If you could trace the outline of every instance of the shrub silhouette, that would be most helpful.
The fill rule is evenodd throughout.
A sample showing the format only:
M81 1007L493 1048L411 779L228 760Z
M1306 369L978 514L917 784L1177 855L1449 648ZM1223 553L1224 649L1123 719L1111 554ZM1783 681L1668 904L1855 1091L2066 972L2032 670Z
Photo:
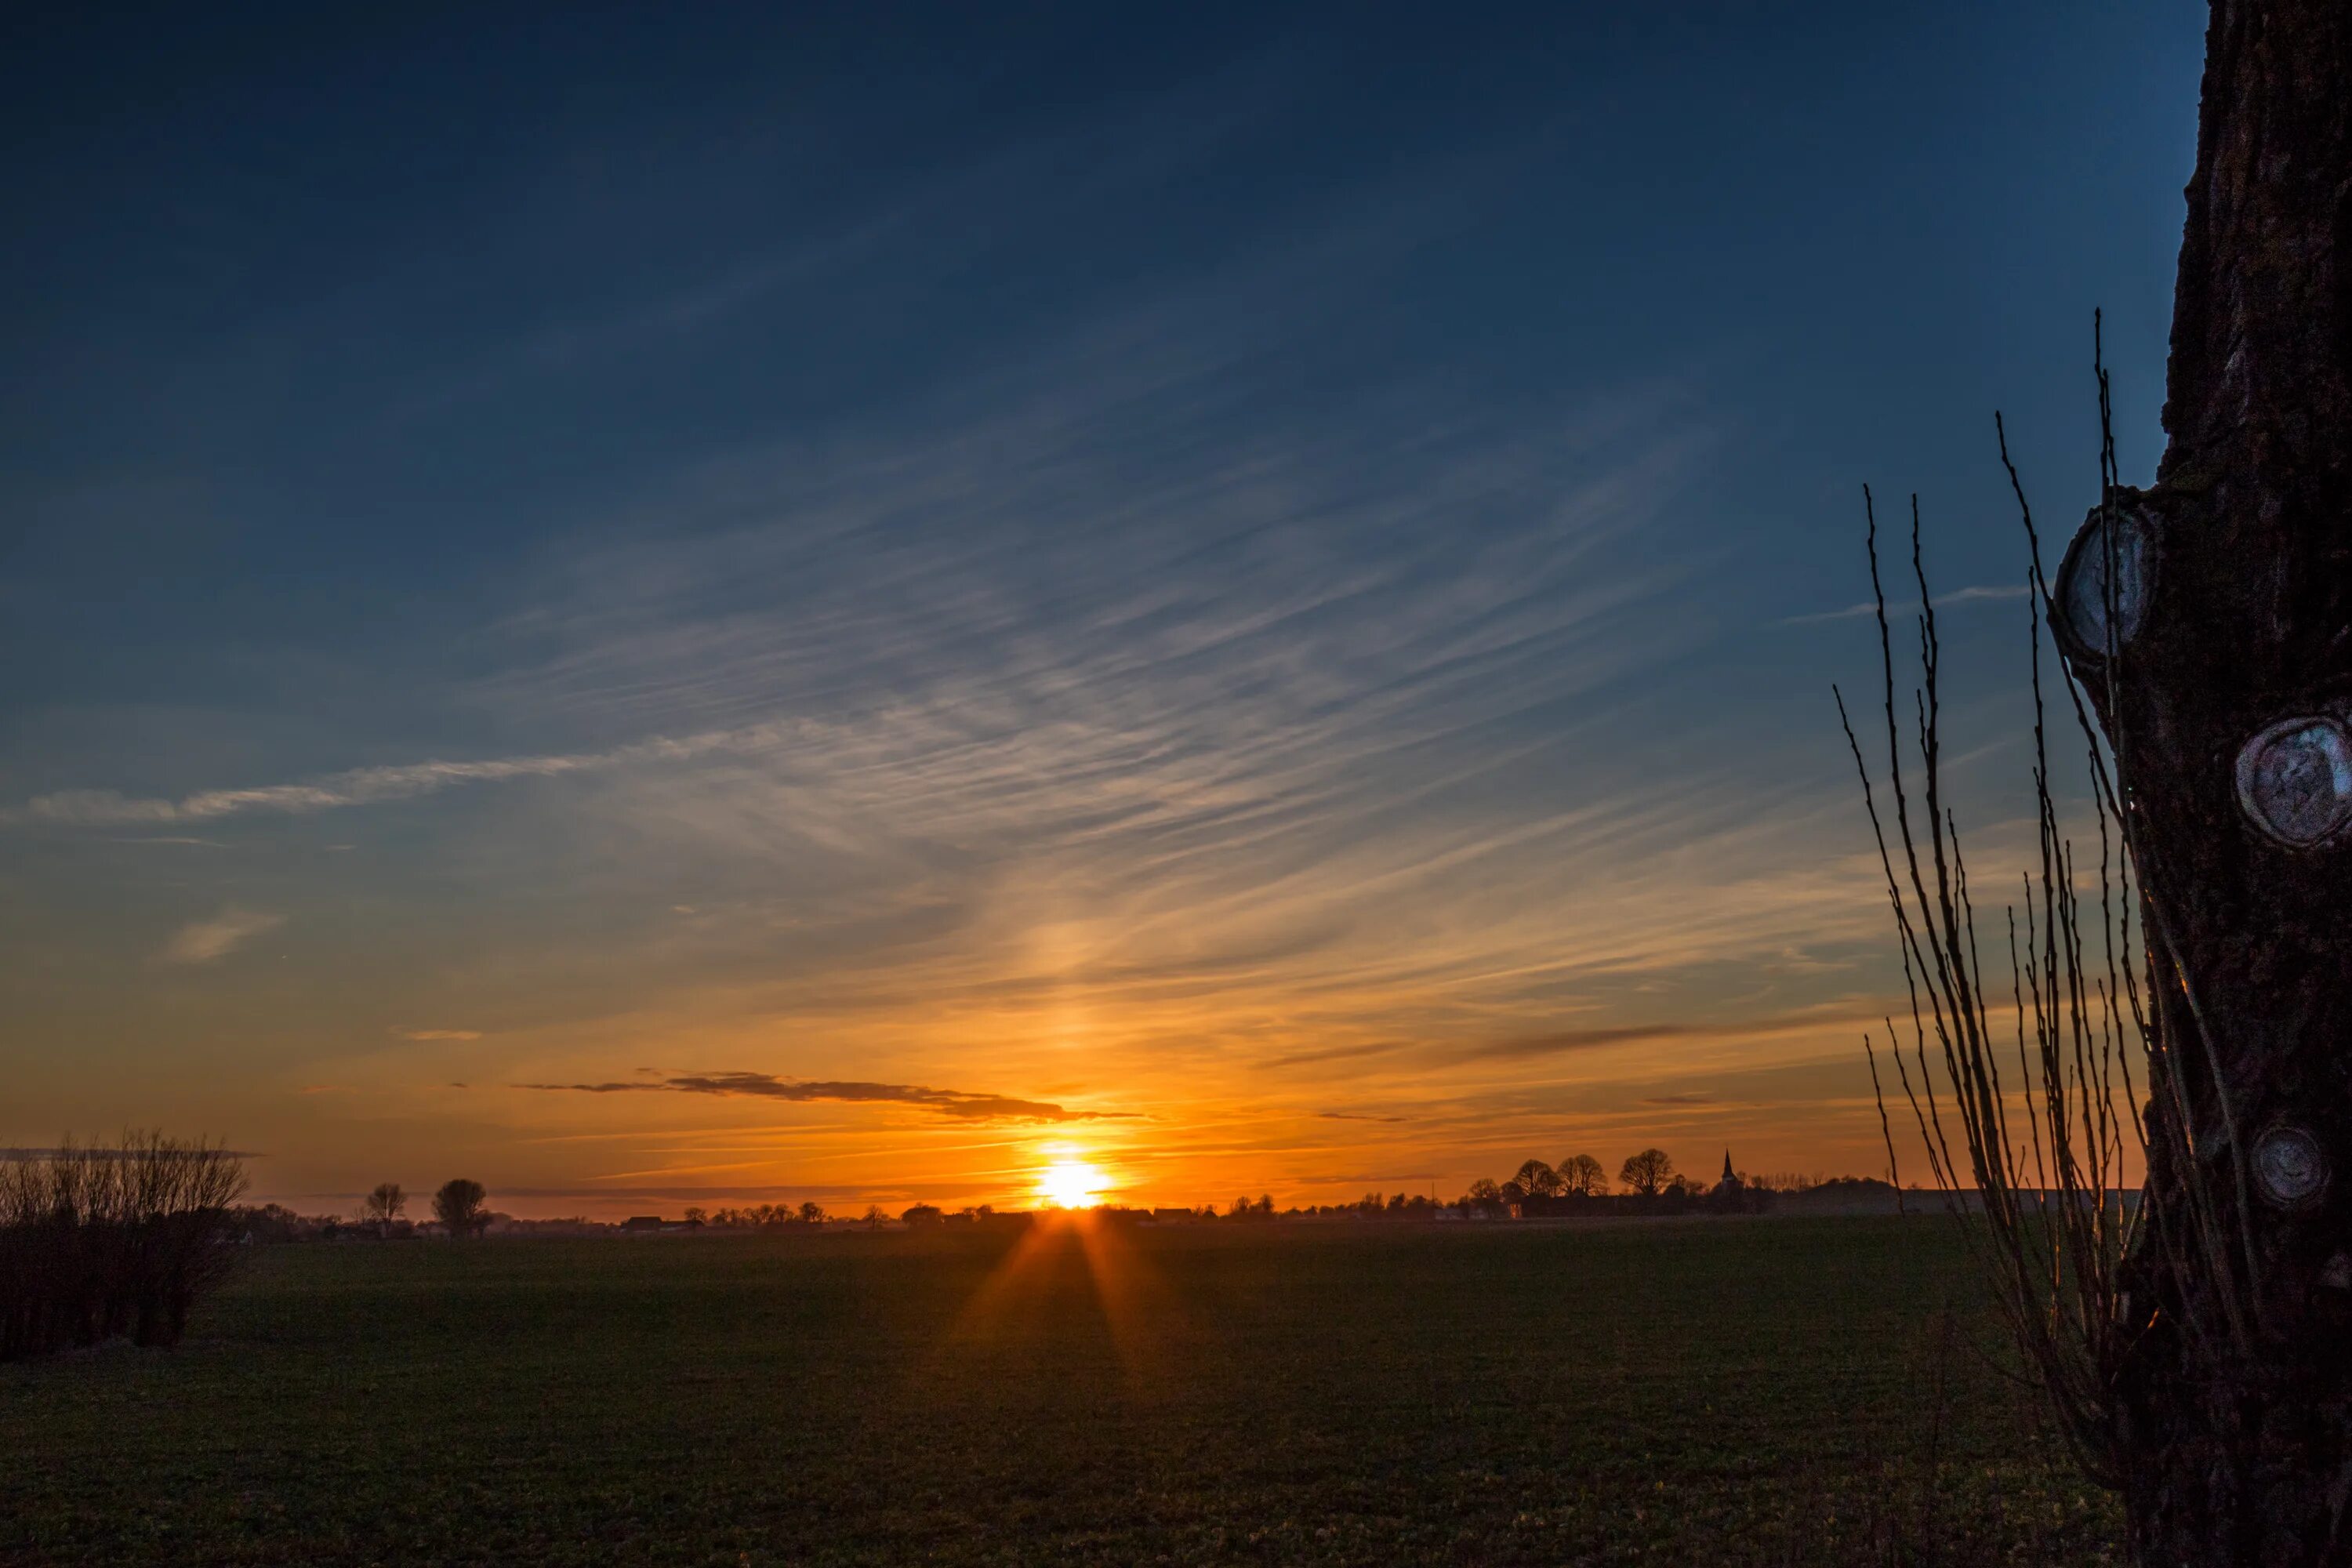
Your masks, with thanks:
M229 1207L246 1185L243 1162L226 1148L135 1131L110 1148L63 1142L57 1148L0 1165L0 1360L19 1359L126 1336L142 1345L172 1345L181 1341L194 1302L227 1275L238 1255L228 1246Z

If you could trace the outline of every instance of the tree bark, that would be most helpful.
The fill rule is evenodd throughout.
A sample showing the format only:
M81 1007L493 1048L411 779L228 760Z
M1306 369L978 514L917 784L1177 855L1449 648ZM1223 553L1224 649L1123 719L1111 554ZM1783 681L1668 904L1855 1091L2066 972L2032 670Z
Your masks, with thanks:
M2352 1563L2352 0L2214 0L2177 290L2164 422L2169 443L2151 489L2119 489L2084 525L2062 570L2053 615L2071 664L2106 732L2145 894L2159 1064L2181 1092L2150 1101L2149 1226L2131 1261L2132 1301L2147 1325L2118 1370L2115 1408L2132 1552L2141 1563ZM2191 1204L2210 1199L2233 1255L2226 1278L2155 1243L2160 1226L2191 1224ZM2243 1333L2204 1332L2238 1311Z

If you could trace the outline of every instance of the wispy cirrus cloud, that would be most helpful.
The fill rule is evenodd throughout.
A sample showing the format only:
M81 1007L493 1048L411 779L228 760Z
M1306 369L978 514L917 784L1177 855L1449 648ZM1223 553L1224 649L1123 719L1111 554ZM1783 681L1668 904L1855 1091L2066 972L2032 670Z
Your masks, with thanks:
M1930 603L1938 609L1972 604L2019 600L2027 597L2032 591L2027 584L1971 585L1934 596ZM1778 624L1784 626L1805 625L1876 616L1880 607L1875 602L1862 602L1838 609L1783 617ZM1884 607L1889 616L1917 614L1920 607L1918 601L1890 602Z
M1848 1032L1803 1004L1893 987L1884 910L1815 664L1754 656L1755 626L1802 603L1768 498L1809 493L1774 439L1754 444L1726 340L1684 323L1654 344L1583 343L1568 307L1621 274L1616 260L1563 289L1534 229L1516 236L1488 315L1545 331L1460 333L1461 265L1528 212L1524 193L1582 165L1589 127L1517 151L1452 134L1201 228L1165 193L1277 165L1301 108L1328 119L1284 49L1250 84L1204 79L1129 121L1024 122L1015 140L803 190L784 135L577 180L544 179L463 238L479 330L449 333L449 282L428 244L377 270L366 297L278 317L275 352L158 382L195 424L243 418L338 456L247 501L254 549L190 554L194 584L152 584L194 614L148 615L121 536L98 540L89 579L16 575L0 593L56 605L47 668L137 641L157 679L58 682L52 717L0 733L0 839L68 897L0 899L4 980L44 1002L51 1039L89 1034L70 944L170 876L177 919L236 898L296 910L357 1017L420 1050L336 1038L259 985L213 1016L207 1053L450 1104L412 1065L497 1026L465 1058L477 1081L551 1080L498 1109L560 1125L751 1121L747 1100L864 1099L904 1112L789 1110L789 1175L910 1167L876 1146L1118 1141L1060 1126L1100 1083L1151 1112L1150 1144L1213 1170L1393 1142L1297 1169L1430 1168L1419 1148L1524 1138L1612 1074L1641 1073L1621 1100ZM282 363L404 322L433 323L361 399L284 399ZM299 541L305 564L250 627L201 613L277 540ZM578 241L641 227L629 183L670 216L730 215L672 258ZM350 616L331 584L390 538L413 567ZM686 1043L698 1062L766 1061L778 1074L619 1074ZM238 847L215 856L92 853L101 834L192 845L202 833ZM213 921L178 963L213 963L257 937ZM1183 237L1139 270L1125 247L1171 212ZM1996 584L2007 556L1969 550L1952 583ZM1029 1098L928 1089L975 1080L1028 1088ZM1937 602L2015 600L2021 587L1976 586Z
M283 916L230 907L212 917L188 923L173 932L158 955L160 961L178 964L204 964L222 959L254 936L274 930L283 922Z
M1883 1013L1843 1002L1752 1016L1546 1028L1506 1035L1449 1039L1391 1039L1286 1054L1258 1064L1273 1069L1394 1056L1418 1062L1453 1064L1528 1062L1627 1045L1675 1041L1739 1043L1878 1023ZM1322 1111L1316 1114L1331 1118L1343 1113Z
M1883 1010L1843 1002L1745 1017L1731 1016L1711 1021L1686 1021L1553 1030L1477 1042L1457 1048L1457 1055L1469 1059L1507 1059L1542 1058L1617 1045L1667 1040L1748 1041L1793 1035L1816 1035L1826 1029L1875 1026L1883 1019Z
M1615 1044L1714 1051L1740 1036L1656 1016L1645 988L1687 972L1754 990L1759 969L1839 974L1842 940L1878 918L1864 865L1787 848L1826 841L1816 800L1666 724L1627 682L1707 634L1705 610L1682 597L1710 551L1678 513L1718 434L1670 379L1591 399L1481 408L1428 388L1388 388L1267 419L1255 401L1274 358L1260 335L1219 329L1229 296L1097 324L875 425L712 455L551 539L521 566L509 611L471 633L464 731L518 741L393 765L191 783L214 788L49 792L0 812L0 823L74 830L352 812L472 793L479 808L446 809L452 860L485 822L531 824L494 847L502 886L559 895L593 865L598 924L555 940L524 920L488 950L451 954L431 1019L568 1007L564 1029L502 1021L497 1038L533 1055L482 1069L543 1095L596 1097L626 1125L649 1095L908 1107L914 1115L845 1117L829 1159L858 1161L882 1122L921 1142L966 1127L1121 1130L1139 1119L1052 1098L934 1089L984 1060L1000 1083L1114 1079L1151 1101L1151 1140L1214 1152L1226 1117L1249 1152L1466 1135L1460 1096L1581 1072L1580 1057ZM771 1059L779 1019L807 1044L782 1073L667 1071L606 1082L607 1067L689 1037L702 1058ZM1664 528L1693 542L1668 555L1633 546ZM562 853L533 862L541 826L561 834ZM470 1037L437 1026L394 1029L417 1041Z
M1407 1041L1371 1041L1292 1052L1265 1059L1257 1065L1276 1069L1318 1065L1386 1054L1404 1048Z
M761 1072L731 1071L715 1073L671 1075L656 1080L562 1083L518 1083L510 1088L595 1094L670 1092L724 1097L747 1097L784 1101L901 1104L919 1107L958 1121L1050 1123L1139 1120L1135 1113L1068 1109L1056 1103L995 1094L938 1089L921 1086L857 1081L793 1079Z
M676 739L660 737L598 752L517 756L469 761L435 761L344 771L311 781L204 791L180 797L132 797L108 789L55 792L0 811L0 824L50 824L72 827L205 821L254 813L305 814L409 799L470 783L489 783L597 772L645 762L688 760L721 750L753 748L778 738L773 726L751 730L709 732ZM197 843L194 838L155 841Z

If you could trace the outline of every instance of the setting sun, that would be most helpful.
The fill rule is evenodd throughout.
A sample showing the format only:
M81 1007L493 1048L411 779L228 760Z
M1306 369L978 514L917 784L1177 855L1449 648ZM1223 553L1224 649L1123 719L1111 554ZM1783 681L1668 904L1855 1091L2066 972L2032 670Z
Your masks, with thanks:
M1071 1157L1059 1157L1041 1172L1038 1192L1057 1207L1076 1209L1094 1205L1106 1184L1102 1171L1085 1161Z

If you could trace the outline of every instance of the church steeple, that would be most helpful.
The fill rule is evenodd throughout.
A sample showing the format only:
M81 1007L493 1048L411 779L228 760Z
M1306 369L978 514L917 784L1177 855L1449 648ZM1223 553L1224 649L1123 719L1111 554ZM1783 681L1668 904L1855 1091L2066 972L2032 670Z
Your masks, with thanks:
M1737 1181L1730 1155L1727 1148L1725 1155L1722 1181L1727 1184Z

